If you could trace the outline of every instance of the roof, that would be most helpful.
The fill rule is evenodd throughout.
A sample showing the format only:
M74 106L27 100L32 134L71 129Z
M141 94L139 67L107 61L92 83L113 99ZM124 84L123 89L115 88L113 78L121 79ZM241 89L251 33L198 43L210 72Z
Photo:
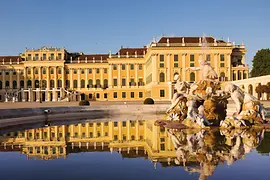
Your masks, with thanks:
M169 39L169 43L182 43L182 38L184 38L184 42L187 43L199 43L199 39L203 37L163 37L157 42L160 43L167 43L167 39ZM206 37L207 44L208 43L214 43L214 38L212 37ZM217 43L225 43L225 41L221 40L216 40Z
M74 63L78 62L78 60L82 61L86 61L87 59L87 63L93 63L94 60L96 64L97 63L101 63L102 60L102 64L103 63L107 62L107 58L110 56L107 54L82 54L84 55L80 55L75 58L72 63ZM70 61L68 58L68 62Z
M138 55L145 55L147 51L147 48L145 47L141 48L121 48L116 54L118 55L120 52L120 55L126 55L128 52L128 55L135 55L135 51L137 54Z
M11 62L17 62L19 59L19 62L23 60L22 59L20 56L0 56L0 62L3 62L4 59L4 62L10 62L11 59Z

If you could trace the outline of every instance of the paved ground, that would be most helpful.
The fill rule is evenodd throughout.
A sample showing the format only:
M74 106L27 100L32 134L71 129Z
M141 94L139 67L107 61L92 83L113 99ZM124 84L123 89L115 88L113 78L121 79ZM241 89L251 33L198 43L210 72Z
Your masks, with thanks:
M48 107L73 106L78 106L78 103L80 102L45 102L41 103L37 102L20 102L14 103L10 102L6 103L5 102L1 102L0 105L0 109L4 109L19 108L29 108L44 107ZM141 101L130 101L126 102L122 101L106 101L102 102L98 101L91 101L90 104L99 106L100 105L109 105L113 104L114 105L134 104L143 104L143 102ZM270 108L270 101L261 101L265 108ZM156 104L167 104L171 103L167 101L165 102L156 102Z

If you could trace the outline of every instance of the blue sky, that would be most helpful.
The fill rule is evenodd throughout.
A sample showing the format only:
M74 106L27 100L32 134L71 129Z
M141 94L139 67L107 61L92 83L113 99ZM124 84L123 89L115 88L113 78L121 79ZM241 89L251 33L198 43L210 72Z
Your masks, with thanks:
M224 1L218 0L205 0L203 1L195 0L184 1L178 0L154 1L150 0L101 0L94 1L88 0L3 0L0 3L1 10L0 13L0 55L16 55L21 52L23 52L25 47L32 48L38 48L44 45L49 46L65 47L70 51L74 52L81 51L85 53L108 53L109 51L116 52L121 46L128 47L140 47L149 43L155 37L159 37L163 34L169 36L200 36L204 33L208 35L211 34L217 38L224 38L226 41L228 37L233 41L239 44L244 40L248 51L246 58L249 65L257 50L270 47L270 2L267 0L228 0Z

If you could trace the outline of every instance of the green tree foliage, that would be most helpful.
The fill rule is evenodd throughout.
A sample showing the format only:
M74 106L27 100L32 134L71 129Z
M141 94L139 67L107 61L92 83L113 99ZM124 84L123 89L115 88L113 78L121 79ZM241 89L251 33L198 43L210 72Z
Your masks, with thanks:
M269 75L270 73L270 49L262 49L258 51L254 57L252 62L253 64L253 68L251 72L251 76L254 77L262 76L265 75Z
M261 143L256 149L258 152L258 153L263 154L269 154L270 152L270 132L265 132L263 141Z

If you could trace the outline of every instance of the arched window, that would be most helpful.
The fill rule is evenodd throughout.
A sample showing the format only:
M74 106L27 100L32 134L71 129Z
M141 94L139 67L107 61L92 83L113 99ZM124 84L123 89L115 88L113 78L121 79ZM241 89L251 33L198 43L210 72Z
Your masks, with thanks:
M10 87L10 83L11 82L7 81L6 80L5 85L8 89Z
M162 71L159 76L160 83L161 82L165 82L165 75Z
M226 73L222 72L220 74L220 81L225 81L225 74Z
M50 88L54 88L54 80L50 80Z
M28 80L27 83L27 87L30 88L32 87L32 84L31 80Z
M50 68L50 74L54 74L54 69L52 68Z
M17 89L17 81L14 80L13 83L13 89Z
M85 80L83 79L81 79L81 88L85 88Z
M2 81L0 81L0 89L2 89Z
M108 88L108 80L106 79L104 79L104 87L107 88Z
M34 70L35 75L36 74L38 74L38 69L36 67Z
M190 74L190 82L195 82L195 74L196 73L192 72Z
M77 84L78 84L77 80L73 80L73 87L76 88L77 88Z
M68 80L66 80L66 88L70 88L70 81Z
M35 88L39 88L39 80L35 80Z
M43 88L47 88L47 81L46 80L42 80L41 88L42 87Z
M57 87L60 88L62 87L62 80L59 79L57 82Z
M101 85L100 84L100 79L97 79L96 82L96 86L98 89Z
M92 88L93 87L93 83L92 79L89 79L88 82L89 88Z
M24 88L24 80L21 80L20 83L20 88Z

